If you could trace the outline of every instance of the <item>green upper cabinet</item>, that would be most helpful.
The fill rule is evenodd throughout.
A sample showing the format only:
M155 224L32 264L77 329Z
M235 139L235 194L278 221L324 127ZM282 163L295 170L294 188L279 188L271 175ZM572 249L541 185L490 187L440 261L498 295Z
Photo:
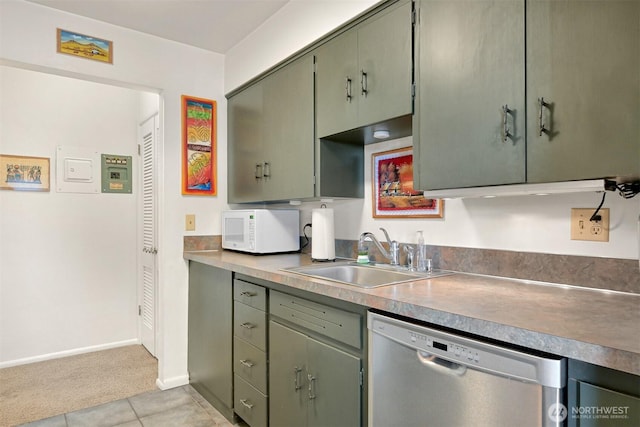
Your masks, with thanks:
M412 4L408 1L402 1L383 10L318 47L315 51L316 59L316 116L317 136L321 138L354 129L406 115L412 114Z
M528 111L527 140L527 181L542 182L626 176L640 178L640 1L634 0L550 0L527 0L527 107ZM540 132L541 123L545 130Z
M264 118L263 113L264 104L263 99L263 83L259 81L238 93L228 100L228 172L228 203L239 203L259 200L262 195L262 171L264 159L262 154L264 134L263 127Z
M313 99L314 83L312 55L304 55L234 95L228 100L228 130L229 134L228 157L228 202L235 203L274 201L314 197L314 112Z
M417 92L414 119L414 180L416 189L433 190L520 183L536 183L599 178L640 177L640 2L636 0L476 0L463 1L418 0L418 24L415 31L416 44L415 55Z
M441 0L420 0L417 4L418 25L416 25L416 109L414 117L414 187L422 189L441 189L525 182L525 98L524 1L498 0L445 1Z

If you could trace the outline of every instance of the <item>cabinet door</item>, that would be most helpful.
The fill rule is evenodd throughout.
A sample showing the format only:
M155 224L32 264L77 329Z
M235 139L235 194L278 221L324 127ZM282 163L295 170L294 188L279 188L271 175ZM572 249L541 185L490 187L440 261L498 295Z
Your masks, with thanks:
M414 118L414 187L422 190L470 187L525 182L525 149L524 0L483 0L453 1L421 0L418 4L418 23L416 27L416 74L417 94ZM504 138L505 118L509 136ZM506 104L508 112L502 112Z
M361 359L314 339L308 337L307 342L308 365L307 382L307 392L309 396L308 417L308 427L351 427L360 425L361 395L360 377Z
M579 416L573 415L570 420L570 425L574 425L582 427L637 427L640 422L640 398L584 382L570 379L570 386L576 390L577 401L575 408L598 408L604 415L592 415L588 412L580 413Z
M357 121L357 105L360 94L360 85L357 58L357 48L358 42L356 30L349 30L319 47L315 52L316 60L316 116L317 136L320 138L355 128Z
M284 200L314 196L314 106L313 55L306 55L277 71L264 80L264 103L263 107L264 119L264 168L262 201Z
M359 81L357 86L359 93L358 127L372 124L412 113L412 2L406 2L399 7L391 7L381 12L358 29L358 63Z
M560 0L529 0L527 4L527 46L528 170L527 174L529 182L544 182L630 175L640 176L640 123L638 116L640 109L640 2L621 0L568 1ZM539 98L543 98L542 117L540 118ZM540 120L546 129L540 135Z
M217 401L221 402L229 408L233 408L232 381L232 281L231 272L195 262L190 262L189 267L188 349L188 361L189 381L199 392L220 410L225 410L217 405Z
M307 365L306 336L276 322L270 321L269 330L270 347L269 360L269 417L270 425L274 427L299 427L307 425L306 419L308 396L308 386L306 378Z
M257 82L228 100L228 203L239 203L257 201L261 200L262 190L262 175L264 126L263 107L263 90L261 82ZM257 165L261 165L257 171Z

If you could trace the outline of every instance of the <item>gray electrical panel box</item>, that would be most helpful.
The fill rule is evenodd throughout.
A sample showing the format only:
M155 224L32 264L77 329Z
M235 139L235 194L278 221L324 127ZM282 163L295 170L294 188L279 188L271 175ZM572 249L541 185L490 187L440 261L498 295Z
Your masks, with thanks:
M102 169L102 193L132 193L132 156L127 156L107 154L102 154L101 171Z

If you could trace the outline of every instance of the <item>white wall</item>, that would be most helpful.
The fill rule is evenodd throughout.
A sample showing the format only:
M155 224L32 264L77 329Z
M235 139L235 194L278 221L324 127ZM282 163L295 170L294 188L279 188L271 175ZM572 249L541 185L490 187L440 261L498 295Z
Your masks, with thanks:
M0 225L0 364L27 361L82 348L92 348L137 342L136 289L136 197L132 194L87 194L56 191L56 146L77 147L103 153L135 156L137 139L137 117L141 98L137 91L14 68L0 66L0 153L50 158L51 192L0 191L1 218ZM95 178L100 181L98 163Z
M336 238L356 239L362 231L371 231L382 237L379 227L385 227L394 239L404 242L415 242L415 231L424 229L427 243L438 245L482 248L633 259L639 256L638 216L640 212L640 195L628 201L613 193L608 193L604 206L611 209L611 230L609 243L570 241L569 217L571 207L598 207L602 195L595 193L542 196L524 196L489 199L470 199L445 201L445 219L373 219L371 212L370 160L372 152L413 145L410 137L398 140L370 145L365 148L365 198L361 200L333 202L336 219ZM375 3L371 1L308 1L291 1L271 19L227 54L225 88L229 91L305 46L315 39ZM311 221L311 209L319 204L305 204L301 207L303 224ZM322 24L317 16L325 18Z
M375 0L291 0L287 4L255 31L228 52L225 57L225 91L229 92L283 60L300 49L308 45L379 2Z
M160 335L157 345L159 364L159 383L163 388L183 384L187 381L186 349L187 345L187 301L188 269L182 255L184 228L184 215L188 213L196 214L196 234L219 234L220 226L218 216L211 214L226 207L226 101L224 97L224 56L52 9L20 0L1 0L0 5L0 64L37 69L50 73L76 77L133 88L157 90L161 95L161 134L159 198L159 223L160 237L158 245ZM183 93L218 101L218 176L221 181L217 197L181 196L180 97ZM114 64L106 64L56 53L55 34L58 27L111 40L114 44Z

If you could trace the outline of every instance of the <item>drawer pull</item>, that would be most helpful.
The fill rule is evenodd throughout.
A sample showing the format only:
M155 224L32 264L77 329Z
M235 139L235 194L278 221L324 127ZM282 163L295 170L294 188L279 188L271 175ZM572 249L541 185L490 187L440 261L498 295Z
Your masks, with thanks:
M257 292L243 291L240 294L241 296L252 297L257 295Z
M254 404L250 403L247 399L240 399L241 404L250 410L254 407Z
M248 329L252 329L256 327L255 325L249 322L245 322L245 323L240 324L240 326L245 328Z
M294 390L297 391L301 389L302 387L299 380L300 379L300 375L299 375L302 370L302 369L296 366L294 368Z
M249 367L247 368L252 368L255 364L252 362L248 360L240 360L240 363L244 366Z

